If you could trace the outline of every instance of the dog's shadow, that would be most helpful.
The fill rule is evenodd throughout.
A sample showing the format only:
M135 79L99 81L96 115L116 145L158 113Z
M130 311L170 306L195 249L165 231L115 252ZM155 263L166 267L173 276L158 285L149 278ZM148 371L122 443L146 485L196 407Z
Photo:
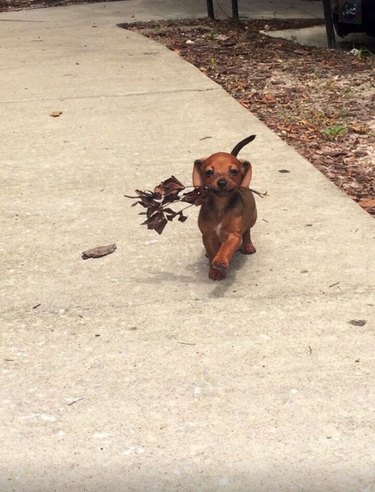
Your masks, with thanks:
M233 287L233 284L235 284L237 272L241 270L248 259L246 255L242 254L238 251L234 256L231 263L227 273L227 277L223 280L214 282L208 279L208 281L214 284L214 288L210 295L211 298L220 298L225 297L226 293ZM206 275L208 276L208 264L207 269Z
M228 271L227 277L220 281L213 281L208 278L209 263L203 251L202 255L193 263L186 265L185 268L189 273L179 274L174 271L155 272L143 280L150 284L162 284L165 282L176 282L184 284L192 284L196 285L201 284L214 287L208 295L211 298L220 298L225 297L226 293L231 289L236 280L236 275L238 271L240 271L248 259L246 256L238 252L234 256Z

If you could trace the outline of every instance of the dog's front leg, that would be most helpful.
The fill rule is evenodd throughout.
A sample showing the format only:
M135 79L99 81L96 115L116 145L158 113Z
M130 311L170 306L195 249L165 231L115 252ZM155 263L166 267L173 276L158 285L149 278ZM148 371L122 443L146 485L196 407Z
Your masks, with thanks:
M212 268L219 270L224 270L228 268L230 262L232 257L236 251L240 248L242 241L242 237L240 233L229 233L227 238L224 243L222 243L216 255L213 259L211 263Z
M220 243L217 237L212 235L202 235L203 242L206 250L206 255L211 263L213 259L217 254L220 247ZM220 270L213 268L210 264L209 275L208 275L211 280L221 280L226 277L226 273L224 270Z
M226 273L224 270L220 270L213 268L211 263L213 259L216 255L220 247L220 244L217 238L211 237L203 236L203 240L206 250L206 255L210 262L209 274L208 275L209 279L216 281L222 280L226 277Z

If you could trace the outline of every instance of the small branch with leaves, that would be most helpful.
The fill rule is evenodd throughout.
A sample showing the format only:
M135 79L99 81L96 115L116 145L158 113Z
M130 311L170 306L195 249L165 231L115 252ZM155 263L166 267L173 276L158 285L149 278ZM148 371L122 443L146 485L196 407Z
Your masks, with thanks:
M139 215L145 215L146 219L141 225L147 225L148 229L155 230L158 234L162 233L167 223L177 218L181 222L185 222L188 217L183 213L186 209L194 205L199 206L207 200L210 192L209 187L186 187L173 175L155 187L154 191L147 191L135 190L137 196L124 195L125 197L136 201L131 206L140 205L146 209L145 213L140 211ZM177 211L172 209L171 204L177 202L187 203L188 205ZM261 197L265 196L268 193L262 193L250 188L251 191ZM194 188L190 191L182 192L188 188Z
M176 177L172 176L166 180L162 182L152 191L147 191L135 190L138 196L133 196L123 195L127 198L136 200L132 206L140 205L146 209L145 213L140 211L139 215L146 215L146 219L141 225L147 225L147 228L155 230L158 234L162 233L167 223L177 218L181 222L186 222L187 216L183 213L186 209L194 205L199 206L208 198L208 190L202 187L194 188L190 191L182 193L186 188ZM177 211L171 209L171 204L177 202L189 203L188 205Z

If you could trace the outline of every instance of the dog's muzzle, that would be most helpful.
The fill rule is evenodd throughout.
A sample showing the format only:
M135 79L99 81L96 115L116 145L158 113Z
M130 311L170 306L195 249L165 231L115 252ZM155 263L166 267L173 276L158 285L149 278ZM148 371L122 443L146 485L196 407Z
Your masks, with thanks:
M217 186L220 191L223 191L227 189L228 187L228 183L226 179L222 178L217 181Z

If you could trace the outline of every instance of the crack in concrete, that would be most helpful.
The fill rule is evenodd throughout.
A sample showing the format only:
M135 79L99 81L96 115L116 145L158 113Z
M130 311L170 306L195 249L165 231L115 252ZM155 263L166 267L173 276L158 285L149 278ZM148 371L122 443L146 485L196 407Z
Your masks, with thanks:
M50 21L37 20L33 20L15 19L0 19L0 22L12 22L29 23L39 23L52 22Z
M103 94L95 95L79 96L57 97L59 96L48 98L35 98L6 101L0 101L0 105L18 104L22 103L37 102L63 101L71 100L88 99L97 99L116 98L139 97L146 96L163 95L183 93L196 93L214 91L219 90L219 87L210 87L212 88L196 89L174 89L162 91L152 91L148 92L146 91L136 92L121 94Z

